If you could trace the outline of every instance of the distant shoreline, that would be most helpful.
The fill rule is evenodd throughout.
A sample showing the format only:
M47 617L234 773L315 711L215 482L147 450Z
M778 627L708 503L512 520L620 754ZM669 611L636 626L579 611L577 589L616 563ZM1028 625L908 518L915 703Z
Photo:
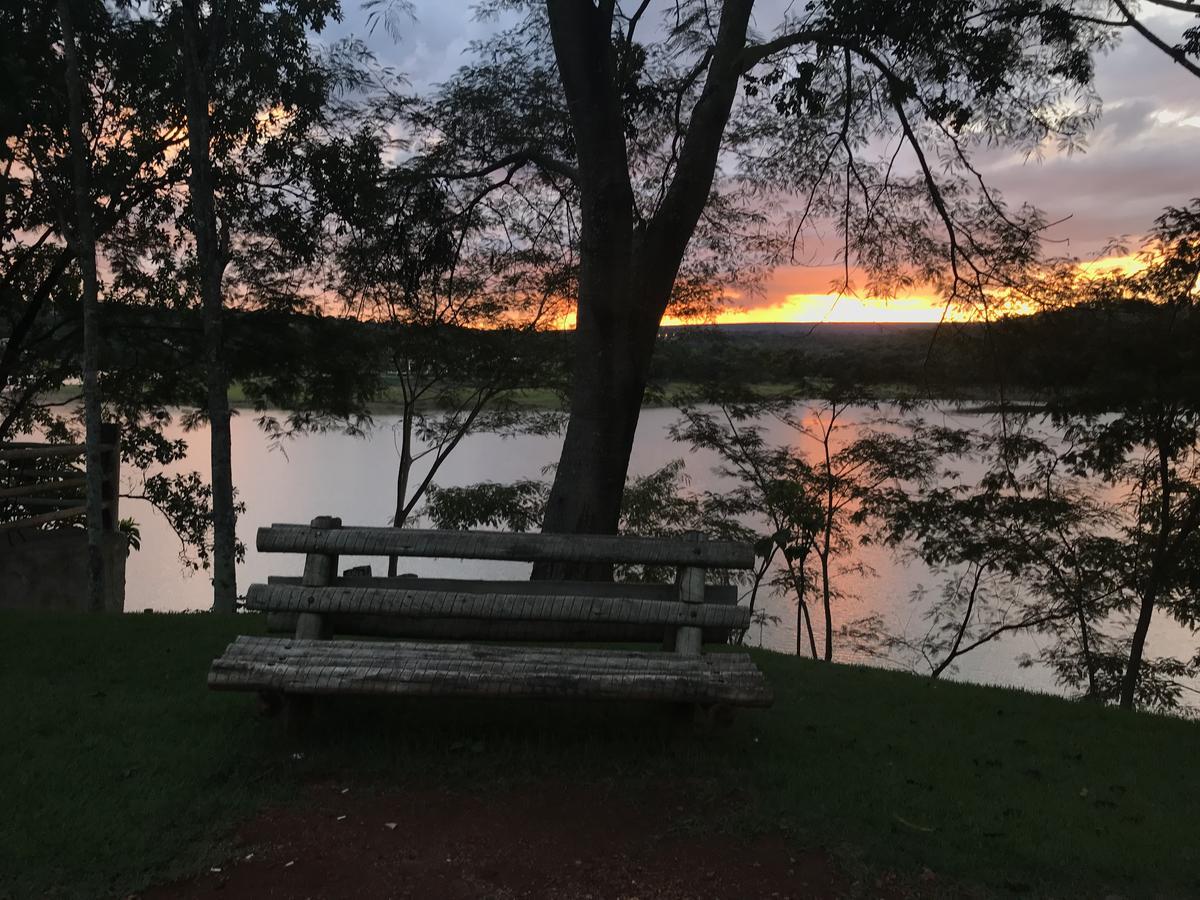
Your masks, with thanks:
M1004 403L995 400L988 389L964 390L960 396L929 396L914 385L892 383L865 386L864 402L886 403L943 404L947 411L960 415L987 415L1005 411L1013 413L1037 413L1045 410L1045 404L1031 397L1021 396ZM511 399L516 408L531 411L568 411L569 405L559 393L551 388L515 390ZM796 402L820 402L822 398L821 386L772 382L748 385L759 399L772 399L796 390ZM643 409L677 408L684 396L696 388L693 384L682 382L669 382L650 390L642 405ZM403 403L385 396L368 402L365 411L375 415L400 414L403 410ZM230 406L238 410L256 410L256 405L246 397L239 385L233 385L229 392ZM77 390L62 389L41 395L40 400L60 404L67 402L77 395ZM428 411L442 408L435 405L428 405L423 409ZM294 411L278 406L266 408L282 411Z

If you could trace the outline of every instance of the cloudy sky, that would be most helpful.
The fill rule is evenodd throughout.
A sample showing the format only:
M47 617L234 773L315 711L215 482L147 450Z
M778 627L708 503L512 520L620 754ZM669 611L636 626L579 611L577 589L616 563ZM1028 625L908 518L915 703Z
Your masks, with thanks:
M1043 209L1051 221L1065 219L1050 232L1049 252L1093 258L1110 240L1127 237L1134 243L1166 205L1182 203L1200 194L1200 82L1134 33L1129 33L1115 50L1098 61L1096 86L1104 102L1104 115L1083 153L1027 161L1019 157L1001 157L987 163L988 180L1014 205L1029 200ZM382 62L404 74L416 89L439 83L468 61L471 42L485 37L498 26L476 19L472 4L447 0L414 0L414 17L395 20L394 34L380 24L368 35L367 14L355 0L345 0L345 21L325 34L325 40L352 34L365 39ZM764 296L753 300L754 310L727 317L730 321L931 320L942 314L935 301L920 296L884 302L848 297L835 298L827 293L838 267L818 265L784 268L775 274ZM1144 19L1163 36L1176 36L1189 15L1167 12Z

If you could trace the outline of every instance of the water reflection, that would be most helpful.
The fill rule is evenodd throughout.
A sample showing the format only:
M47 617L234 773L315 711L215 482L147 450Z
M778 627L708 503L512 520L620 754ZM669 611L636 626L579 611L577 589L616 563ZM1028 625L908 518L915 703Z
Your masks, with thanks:
M254 414L244 413L233 420L234 479L247 510L237 530L248 551L238 573L240 591L272 574L299 574L301 557L258 553L253 544L256 528L275 522L306 522L316 515L337 515L350 525L387 525L394 506L393 488L398 457L393 438L393 418L380 416L375 430L364 439L337 434L311 434L273 449L257 427ZM834 605L834 626L871 614L881 615L893 628L915 636L926 630L921 607L910 599L922 585L936 592L940 580L919 562L899 560L881 547L858 547L851 563L865 571L842 574L839 586L847 596ZM212 598L207 573L187 574L179 563L179 543L164 521L143 503L128 501L122 512L139 519L143 548L129 557L126 609L172 611L208 608ZM543 468L557 460L560 443L558 437L526 436L505 439L481 433L465 440L444 465L437 481L444 486L542 477ZM644 410L631 462L632 474L650 473L672 460L685 456L693 490L721 489L711 453L691 453L668 438L667 427L679 417L673 409ZM1021 634L978 649L962 659L954 678L1052 691L1057 690L1049 673L1040 667L1019 668L1015 661L1020 654L1038 652L1040 637ZM483 561L406 560L403 569L423 576L521 578L528 576L527 564ZM759 606L780 621L751 629L749 641L783 652L796 652L796 617L793 603L760 592ZM1195 637L1184 629L1159 618L1150 637L1158 652L1195 653ZM207 433L176 428L172 436L184 436L190 443L190 456L176 468L208 473ZM847 412L842 440L852 440L854 428L879 416L874 410L856 409ZM764 422L768 440L778 442L804 440L780 422ZM930 412L946 425L979 425L977 417ZM372 563L379 574L380 559L343 558L342 566ZM835 643L835 658L850 662L853 655ZM819 616L815 619L818 647L823 636Z

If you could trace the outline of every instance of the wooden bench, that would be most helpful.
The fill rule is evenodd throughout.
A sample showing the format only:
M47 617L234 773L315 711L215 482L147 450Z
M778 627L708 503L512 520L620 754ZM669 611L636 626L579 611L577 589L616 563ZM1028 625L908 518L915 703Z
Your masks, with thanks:
M284 697L294 726L303 723L313 696L338 694L649 700L688 704L710 711L734 706L768 706L773 698L762 674L745 652L701 653L703 641L715 642L749 625L749 610L736 604L736 586L704 584L706 569L743 569L754 565L750 545L705 539L698 534L685 539L445 531L342 526L339 519L321 516L308 525L276 525L258 530L257 547L261 552L306 553L303 577L275 577L249 588L245 607L268 614L268 630L294 629L294 636L239 636L212 665L207 681L211 689L258 691L274 705ZM676 568L674 584L555 581L501 581L336 575L340 555L656 565ZM553 642L658 643L662 649L626 650L526 645ZM334 634L406 638L400 641L331 640Z

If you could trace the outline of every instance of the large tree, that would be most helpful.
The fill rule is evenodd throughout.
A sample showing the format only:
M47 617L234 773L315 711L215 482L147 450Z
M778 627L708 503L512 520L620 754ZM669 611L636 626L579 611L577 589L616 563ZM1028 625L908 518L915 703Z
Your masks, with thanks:
M981 179L971 150L987 143L1034 152L1050 142L1076 147L1100 109L1091 87L1092 59L1127 24L1122 12L1103 0L978 0L974 2L818 2L782 8L749 0L682 0L666 4L551 1L491 3L497 14L519 13L520 21L479 48L479 61L452 78L429 107L431 172L449 179L482 179L479 195L511 194L513 207L537 205L568 218L579 248L576 349L569 423L544 526L549 531L608 532L616 528L624 480L659 325L670 305L695 284L718 285L739 253L768 265L794 253L817 224L836 230L846 290L861 271L874 291L932 282L948 302L983 303L1035 254L1042 220L1033 208L1010 209Z

